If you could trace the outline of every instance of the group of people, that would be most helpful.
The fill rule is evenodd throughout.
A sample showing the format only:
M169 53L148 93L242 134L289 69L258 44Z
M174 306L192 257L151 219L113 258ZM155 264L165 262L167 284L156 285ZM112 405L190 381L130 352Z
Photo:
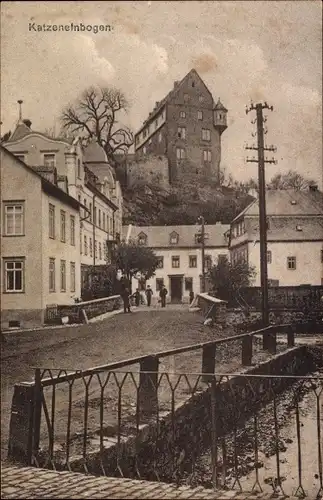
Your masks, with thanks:
M141 294L138 287L132 296L130 290L129 286L124 286L121 293L121 296L123 300L124 309L124 313L131 313L130 304L130 299L133 297L135 300L135 306L139 307L141 300ZM166 299L168 292L165 286L162 286L159 292L161 307L166 307ZM149 284L145 290L145 294L147 299L147 306L150 307L152 298L153 292Z

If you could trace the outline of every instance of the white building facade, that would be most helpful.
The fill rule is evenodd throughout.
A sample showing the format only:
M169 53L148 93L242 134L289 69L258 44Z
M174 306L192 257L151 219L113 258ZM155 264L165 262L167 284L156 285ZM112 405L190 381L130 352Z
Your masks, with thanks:
M113 169L109 166L104 151L95 143L85 148L79 138L70 141L65 138L53 138L41 133L34 131L21 120L10 139L4 146L16 156L44 176L51 175L51 181L57 177L59 185L82 205L77 235L80 253L81 281L82 288L87 287L89 275L95 267L105 265L109 257L109 242L120 239L122 215L122 194L120 186L113 173ZM105 177L100 179L91 169L91 165L96 163L98 156L101 164L105 165Z
M272 190L266 192L267 218L267 264L269 285L276 286L323 285L323 194L314 188L308 191ZM257 199L235 218L231 225L230 242L230 254L232 262L244 261L255 268L256 276L253 282L253 286L260 286L260 251L259 228L259 211L258 200Z
M146 246L152 249L158 258L159 264L154 276L145 283L145 287L149 284L153 292L153 297L158 297L160 288L164 285L168 291L167 301L175 303L188 303L191 291L195 294L201 292L202 261L201 234L199 226L182 225L184 226L148 226L142 227L132 226L130 232L130 239L140 245ZM222 257L229 256L228 244L225 235L230 226L219 224L206 226L205 233L205 273ZM132 288L133 292L139 285L137 279L133 279ZM128 227L124 227L123 235L128 234Z
M55 184L44 178L4 148L1 147L1 274L1 328L13 326L24 328L42 324L47 306L54 304L73 304L75 297L80 297L80 252L78 236L80 229L79 203Z

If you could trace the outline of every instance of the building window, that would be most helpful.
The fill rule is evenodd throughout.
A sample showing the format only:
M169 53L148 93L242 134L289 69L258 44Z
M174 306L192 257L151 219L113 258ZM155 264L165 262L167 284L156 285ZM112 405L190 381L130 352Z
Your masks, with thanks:
M89 238L89 252L91 258L93 255L93 251L92 238Z
M210 141L211 139L211 134L210 129L202 129L202 140L206 141Z
M179 240L179 236L176 232L172 232L174 233L171 233L170 238L170 243L171 245L175 245L178 244Z
M162 132L159 132L158 137L158 142L161 143L162 141Z
M70 215L70 244L73 246L75 246L75 216Z
M184 98L184 102L187 103L189 99L189 95L186 93L184 93L183 98Z
M60 236L61 242L65 242L66 240L66 212L62 210L60 212L60 223L61 221L60 228Z
M7 236L11 236L15 235L15 236L24 234L24 203L6 203L4 206L4 234Z
M43 160L44 166L51 167L55 167L55 154L51 153L45 153L43 157Z
M101 242L99 242L99 259L102 260L102 251Z
M99 208L98 215L98 225L100 229L101 227L101 211Z
M102 214L102 222L103 230L105 231L106 220L105 217L106 217L104 211Z
M198 121L199 120L203 120L203 112L202 111L198 111L197 114Z
M157 256L157 267L158 269L162 269L164 266L164 258L163 256L159 256L158 258Z
M94 247L95 258L97 258L98 254L97 241L98 240L95 240Z
M197 256L189 256L189 267L192 268L196 268L197 266Z
M156 278L156 290L157 292L161 290L164 285L164 279L162 278Z
M97 219L98 221L97 216L97 209L98 208L94 207L93 220L93 224L96 225L97 225Z
M272 263L272 253L269 249L267 252L267 263L270 263L268 264Z
M84 254L87 255L88 253L87 238L86 234L85 236L84 234Z
M50 258L49 261L49 292L55 292L56 287L55 280L55 260L54 258Z
M296 270L296 257L294 256L289 256L291 257L287 257L287 269L290 270Z
M67 291L66 290L66 262L65 260L61 260L60 263L60 290L63 292Z
M181 148L176 148L176 152L177 160L180 160L185 159L186 155L185 153L185 149Z
M146 128L143 132L143 137L144 139L147 135L147 130Z
M211 162L212 157L211 152L210 150L204 150L203 153L203 158L204 162L209 162L207 163Z
M90 203L89 206L89 210L90 214L89 216L89 220L92 224L93 217L92 210L92 203Z
M82 254L83 241L82 236L82 231L80 231L80 243L79 241L80 245L80 254Z
M180 118L186 118L186 112L184 111L180 111Z
M81 163L79 158L77 161L77 174L78 178L81 178Z
M180 257L178 256L172 256L172 268L179 268L180 266Z
M5 279L4 288L6 293L24 293L24 259L16 259L4 259L4 281Z
M185 290L188 291L192 291L193 289L193 278L189 277L185 278Z
M145 145L143 148L143 154L146 155L147 149Z
M140 233L138 236L138 245L146 245L147 241L147 235L144 233Z
M76 283L75 266L75 262L70 262L70 290L71 292L75 292L76 288Z
M184 127L178 127L178 138L183 139L187 138L186 137L186 128Z
M212 257L210 255L206 255L205 258L205 268L206 270L210 270L212 267Z
M201 104L204 100L204 98L201 94L199 97L199 102L201 102Z
M219 254L218 257L218 264L225 264L228 260L228 258L226 254Z
M49 238L55 239L55 206L51 204L49 204Z

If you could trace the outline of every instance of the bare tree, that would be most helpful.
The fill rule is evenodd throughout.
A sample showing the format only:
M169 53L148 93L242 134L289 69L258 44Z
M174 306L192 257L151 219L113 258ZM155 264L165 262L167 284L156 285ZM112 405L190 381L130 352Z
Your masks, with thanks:
M122 112L127 111L128 103L124 95L120 90L113 88L99 88L91 87L85 91L75 104L67 107L62 114L61 119L64 129L71 131L74 135L77 131L82 134L86 143L95 139L104 150L108 159L114 167L116 163L115 158L116 154L126 153L133 142L133 133L127 127L119 126L118 117Z
M311 185L316 184L314 180L308 179L304 177L300 174L295 171L289 170L286 174L279 173L273 177L267 185L267 188L271 189L282 190L291 189L298 190L306 190Z

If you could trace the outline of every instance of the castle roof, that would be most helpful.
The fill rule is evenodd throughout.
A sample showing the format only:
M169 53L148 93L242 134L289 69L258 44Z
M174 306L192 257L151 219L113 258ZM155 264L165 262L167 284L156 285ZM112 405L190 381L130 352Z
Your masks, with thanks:
M93 141L85 148L84 153L84 159L85 163L108 163L107 156L104 150L96 141Z
M221 98L219 98L216 105L215 104L214 110L222 110L226 112L228 111L221 102L220 99Z

